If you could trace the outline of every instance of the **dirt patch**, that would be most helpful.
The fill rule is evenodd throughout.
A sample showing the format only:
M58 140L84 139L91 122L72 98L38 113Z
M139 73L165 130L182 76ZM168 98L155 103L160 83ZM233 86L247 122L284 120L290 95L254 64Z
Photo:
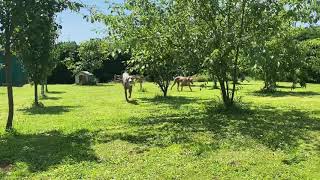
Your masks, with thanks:
M228 163L230 165L228 166L235 167L241 166L239 165L242 164L238 161L232 161Z
M13 166L10 162L6 161L0 161L0 171L5 172L9 172L13 167Z

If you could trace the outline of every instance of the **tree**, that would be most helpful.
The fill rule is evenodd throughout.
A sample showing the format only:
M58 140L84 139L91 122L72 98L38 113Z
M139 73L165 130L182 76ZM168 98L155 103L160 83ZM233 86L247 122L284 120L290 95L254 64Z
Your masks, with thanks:
M305 60L302 65L301 70L300 72L299 70L299 79L306 81L304 82L308 82L319 83L320 81L320 53L320 39L319 41L320 33L320 27L307 27L305 28L299 28L298 30L299 32L295 38L298 42L300 49L304 54L305 58Z
M248 48L254 40L255 34L257 28L264 28L260 23L263 12L271 12L272 3L268 1L233 0L228 1L202 1L196 3L190 2L192 13L196 23L200 28L203 34L202 39L200 39L202 46L206 47L206 49L200 49L200 53L203 53L206 58L205 66L212 75L216 75L219 82L223 103L228 108L234 105L235 95L237 88L238 79L241 69L241 65L246 63L240 62L246 59Z
M295 26L299 20L299 22L311 23L315 20L316 16L313 16L314 9L308 2L296 1L284 1L280 7L279 5L272 7L278 11L267 11L263 13L263 17L259 23L264 25L262 26L266 28L256 28L256 34L255 43L252 47L250 52L253 69L258 77L264 80L264 85L263 90L269 92L275 91L277 86L277 82L281 80L288 80L293 82L293 89L297 82L306 81L305 77L305 68L303 68L305 61L301 47L297 39L304 37L297 37L297 32L301 29Z
M50 53L47 64L46 65L46 69L48 69L44 72L45 74L44 79L41 84L41 93L42 97L46 97L45 93L48 93L49 92L48 87L48 77L52 75L53 70L55 69L59 62L55 60L57 59L53 57L56 56L56 53L54 48L53 48Z
M306 61L304 65L302 66L304 74L301 74L310 82L319 83L320 81L320 38L316 38L314 39L310 39L300 42L301 45L305 51L304 50L306 57Z
M79 53L78 49L79 47L76 42L61 42L57 44L56 43L54 50L55 54L54 58L57 60L54 60L62 63L65 64L68 68L69 70L74 69L74 65L75 63L80 61Z
M272 88L277 80L278 69L282 54L292 47L277 49L278 38L287 33L288 28L299 18L306 17L297 15L302 6L306 15L310 14L309 5L304 6L302 1L266 1L244 0L209 1L203 0L195 1L191 0L181 1L174 0L170 1L130 0L122 4L111 5L111 15L99 15L95 17L103 20L116 43L133 53L133 57L129 63L130 69L149 74L154 76L157 83L166 96L166 88L172 76L179 71L184 74L197 73L199 64L212 75L216 76L219 83L223 102L226 108L234 105L239 77L248 71L248 65L256 66L262 69L265 76L266 88Z
M133 55L127 64L130 71L138 72L141 74L146 74L150 76L159 87L163 93L164 96L167 96L169 85L174 76L181 72L187 75L198 69L193 70L189 63L181 61L185 59L189 58L178 52L184 50L180 44L182 39L189 40L187 37L182 37L179 35L185 35L184 30L186 31L185 24L179 22L178 14L172 3L168 2L158 1L154 2L145 0L130 0L121 5L116 5L111 7L113 14L105 16L106 15L100 15L96 18L102 19L110 29L110 34L120 49L123 49ZM128 14L126 11L133 12Z
M50 16L54 16L54 13L59 12L68 7L72 9L78 9L82 4L71 2L67 0L52 0L48 1L40 0L42 1L28 0L2 0L0 3L0 29L1 43L5 50L6 77L6 82L7 88L9 112L7 121L6 130L11 130L13 125L14 105L13 99L12 80L12 62L11 62L13 50L17 51L21 51L21 42L25 40L25 36L24 32L30 28L27 22L29 18L34 18L34 14L43 10L48 13L47 9L56 10L54 11L50 11ZM36 6L32 5L37 3L42 5Z
M74 65L74 70L72 70L76 73L83 70L93 72L93 71L102 67L104 61L107 60L110 53L110 49L109 45L106 40L98 39L91 39L80 44L78 49L80 61L76 62Z
M43 8L42 11L30 12L26 12L29 18L24 22L28 28L22 29L24 38L21 39L20 46L21 48L17 51L23 61L25 67L30 80L33 82L34 88L34 105L39 106L38 89L38 85L43 83L47 76L50 71L50 63L51 55L54 43L57 36L57 31L56 33L57 26L54 22L54 12L57 10L48 8L48 9ZM28 7L29 10L45 7L47 3L51 4L53 2L47 1L34 1L33 5L30 3Z
M24 2L20 0L4 0L0 2L0 33L2 41L2 46L4 47L5 57L6 78L6 82L8 99L8 110L9 110L7 119L6 130L12 129L13 122L14 108L13 94L12 81L12 50L15 43L16 38L15 38L18 33L17 31L22 19L23 15L24 8L23 6Z
M59 25L55 23L55 14L63 10L66 6L65 4L55 0L41 1L32 0L27 3L26 9L26 15L27 19L22 23L21 35L24 35L20 39L19 43L19 48L17 51L23 61L25 67L27 71L29 78L34 84L34 105L39 106L38 89L38 85L44 83L48 75L52 69L52 56L54 44L57 37L57 30L59 27ZM34 11L35 8L38 11Z
M305 85L307 81L307 77L305 75L306 71L305 66L306 66L305 49L302 47L300 42L296 39L298 32L299 34L299 29L291 29L293 30L287 32L286 36L285 36L281 38L282 42L283 49L282 56L283 62L284 62L281 68L282 70L281 74L289 80L293 83L292 85L292 89L295 89L297 83L299 83L303 85Z

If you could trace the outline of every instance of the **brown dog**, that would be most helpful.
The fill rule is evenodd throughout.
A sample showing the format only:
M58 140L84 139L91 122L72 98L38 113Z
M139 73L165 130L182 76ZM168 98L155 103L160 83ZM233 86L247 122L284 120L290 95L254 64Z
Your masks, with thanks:
M189 86L190 91L192 91L191 84L193 84L193 78L191 77L187 77L179 76L174 79L174 83L171 88L171 91L176 84L177 84L177 89L179 92L179 88L181 85L181 91L183 91L183 87L185 86Z

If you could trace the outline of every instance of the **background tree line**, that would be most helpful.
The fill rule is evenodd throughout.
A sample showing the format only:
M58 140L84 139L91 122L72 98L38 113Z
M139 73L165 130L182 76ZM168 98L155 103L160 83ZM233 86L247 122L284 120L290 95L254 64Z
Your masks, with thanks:
M307 40L311 36L312 28L305 30L298 28L296 24L307 24L314 27L319 20L319 1L292 1L288 0L280 1L230 0L223 1L219 0L210 1L200 0L188 0L184 1L174 0L167 1L129 0L123 3L112 3L109 8L110 14L97 14L92 18L105 23L112 41L118 48L131 52L132 58L127 62L130 70L153 76L155 82L166 97L170 81L177 75L191 75L201 72L205 72L216 79L219 83L221 91L221 98L226 108L234 105L239 77L243 74L249 74L264 81L263 91L275 91L280 80L291 80L294 88L297 83L304 84L314 78L312 74L308 74L308 68L311 68L310 63L317 59L317 46L318 39ZM310 52L310 45L316 50ZM308 37L302 33L310 34ZM313 37L318 38L317 34Z
M56 54L53 61L57 64L48 78L48 84L74 84L74 74L78 71L85 70L93 72L100 82L108 82L112 80L114 74L121 74L125 69L128 61L131 57L131 53L122 52L118 52L113 56L109 53L117 50L115 49L106 47L102 48L106 55L103 54L99 44L104 44L111 43L109 39L94 39L78 44L75 42L61 42L55 45L55 52ZM318 63L320 63L319 57L320 31L320 27L314 27L296 28L294 34L285 38L277 37L276 45L271 43L270 46L276 50L285 50L285 48L290 48L295 51L294 47L286 47L288 42L296 41L294 45L300 48L304 51L305 55L304 57L297 58L297 61L305 64L295 64L295 66L301 66L303 72L305 73L303 78L308 83L320 83L320 67ZM253 66L262 62L263 57L259 57L257 53L251 61L242 59L240 69L241 76L249 76L256 79L263 80L264 78L261 74L259 67L263 67L263 65L257 66ZM176 68L175 74L187 75L206 74L206 72L199 63L195 61L190 61L194 64L183 64ZM276 74L278 81L282 81L293 82L292 73L289 73L292 68L287 66L290 64L284 64L276 69L274 73L269 74ZM176 55L183 54L184 57L178 57L181 58L185 58L192 59L191 55L201 56L201 54L193 54L189 55L183 52ZM288 63L288 57L282 57L286 59L277 58L277 64L279 62ZM184 45L191 49L191 47L195 45L190 42ZM270 54L275 55L280 52L272 52ZM258 51L256 48L252 48L252 51ZM90 53L95 55L92 57L89 56ZM292 54L297 52L289 52ZM265 62L270 64L270 61ZM212 79L212 77L207 78Z
M52 74L48 78L48 84L74 84L74 76L77 72L82 71L89 71L93 73L100 82L108 82L113 80L114 74L120 74L124 72L126 64L126 61L130 59L130 54L121 52L116 52L112 57L110 48L107 40L97 39L93 39L80 43L79 45L75 42L63 42L56 44L55 49L54 47L55 55L54 59L56 66L53 70Z

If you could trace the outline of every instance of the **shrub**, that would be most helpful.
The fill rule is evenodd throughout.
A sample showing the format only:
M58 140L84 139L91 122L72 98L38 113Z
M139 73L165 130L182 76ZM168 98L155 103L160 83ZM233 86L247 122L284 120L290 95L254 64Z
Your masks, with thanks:
M193 76L194 81L197 82L205 82L212 81L212 79L209 75L205 74L203 74L199 75Z

